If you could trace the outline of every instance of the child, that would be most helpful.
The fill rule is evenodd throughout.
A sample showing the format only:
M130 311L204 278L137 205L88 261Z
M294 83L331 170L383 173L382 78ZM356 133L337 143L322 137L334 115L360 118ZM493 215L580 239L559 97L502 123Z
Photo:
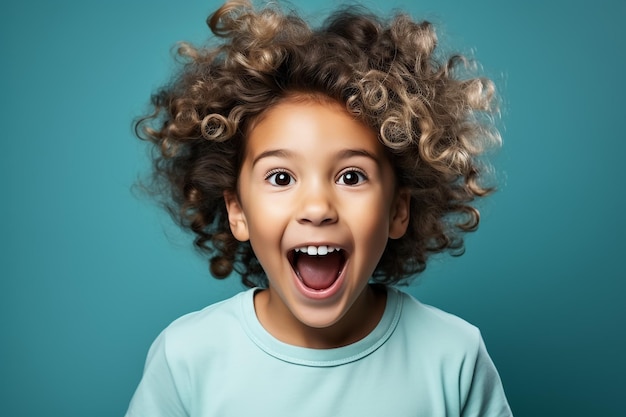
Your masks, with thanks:
M153 97L154 112L137 123L138 131L160 151L155 158L155 191L162 193L179 222L196 233L195 245L210 255L210 270L217 279L236 271L251 290L176 320L155 341L148 354L144 374L127 412L128 417L189 416L511 416L500 381L476 328L458 318L421 303L393 287L424 269L429 254L449 250L462 253L462 234L478 227L478 211L468 204L491 190L481 185L478 159L487 144L500 138L488 122L494 106L492 82L478 78L460 79L458 72L465 62L460 56L441 61L433 55L437 39L429 22L416 23L401 14L386 22L354 7L335 12L320 29L313 30L296 15L283 13L274 6L256 10L245 0L229 1L209 17L208 24L221 43L210 49L183 45L178 52L187 60L178 78Z

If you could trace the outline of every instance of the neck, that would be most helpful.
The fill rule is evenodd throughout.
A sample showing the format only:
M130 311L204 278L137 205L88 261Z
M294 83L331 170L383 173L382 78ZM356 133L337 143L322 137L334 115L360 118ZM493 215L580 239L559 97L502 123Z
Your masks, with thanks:
M282 302L277 302L278 295L273 293L269 290L264 290L255 294L255 308L257 316L262 325L272 336L285 343L296 346L318 349L328 349L342 347L356 342L364 338L374 329L381 319L385 309L387 295L384 287L368 285L363 292L346 313L337 323L327 327L319 328L308 326L297 319Z

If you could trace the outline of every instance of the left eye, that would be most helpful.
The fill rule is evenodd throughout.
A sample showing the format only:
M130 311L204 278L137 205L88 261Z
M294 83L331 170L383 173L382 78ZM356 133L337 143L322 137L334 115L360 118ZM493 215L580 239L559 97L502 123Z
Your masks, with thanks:
M338 184L352 186L357 185L367 180L365 174L357 170L351 169L353 170L348 170L343 172L339 177L337 181Z

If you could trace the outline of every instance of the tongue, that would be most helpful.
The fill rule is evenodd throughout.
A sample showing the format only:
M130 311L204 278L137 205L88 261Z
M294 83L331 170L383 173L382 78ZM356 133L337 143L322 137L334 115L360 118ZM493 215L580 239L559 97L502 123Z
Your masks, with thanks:
M327 255L321 256L310 256L302 253L298 257L296 267L300 277L305 285L310 288L317 290L325 289L331 286L338 277L342 263L342 257L338 252L334 252Z

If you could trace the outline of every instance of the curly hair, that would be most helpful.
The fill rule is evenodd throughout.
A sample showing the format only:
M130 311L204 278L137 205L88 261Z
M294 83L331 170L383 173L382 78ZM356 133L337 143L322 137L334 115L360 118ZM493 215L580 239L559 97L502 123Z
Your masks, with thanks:
M470 203L494 190L481 182L485 166L480 158L488 146L499 144L500 138L492 120L497 113L494 85L489 79L471 75L470 61L459 54L441 58L436 55L437 36L430 22L417 22L402 13L385 20L374 16L362 8L353 6L337 10L318 28L312 28L294 12L284 12L275 4L256 10L248 0L227 1L206 20L214 36L215 45L198 47L182 42L177 51L183 62L175 78L151 97L151 113L135 121L137 136L154 144L152 181L148 186L162 201L179 224L195 233L195 246L209 256L211 274L217 278L224 278L236 271L246 286L267 286L267 279L248 242L238 242L231 233L223 195L225 191L235 191L247 133L254 122L269 108L295 94L315 95L342 103L349 113L374 130L386 148L395 171L397 185L410 191L410 219L407 232L402 238L389 241L373 275L373 281L388 284L405 282L425 269L428 256L445 250L457 256L464 252L463 233L477 229L480 213Z

